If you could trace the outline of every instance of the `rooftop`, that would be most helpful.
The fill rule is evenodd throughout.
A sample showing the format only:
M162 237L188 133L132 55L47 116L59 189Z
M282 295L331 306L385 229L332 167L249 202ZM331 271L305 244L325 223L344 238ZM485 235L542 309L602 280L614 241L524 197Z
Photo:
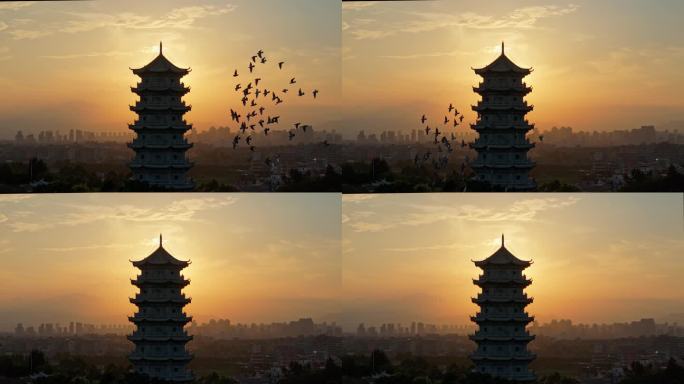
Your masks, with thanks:
M140 68L132 69L133 73L137 75L140 75L144 73L162 73L169 72L184 75L190 72L190 68L182 68L178 67L169 61L163 54L162 48L162 44L160 41L159 52L157 57L153 59L150 63Z
M532 68L524 68L520 67L511 61L505 54L504 48L504 44L502 41L501 52L500 56L487 66L480 68L473 68L477 75L482 75L489 72L505 73L506 72L514 72L527 75L532 72Z
M160 233L159 242L159 247L151 254L145 258L141 260L137 261L132 261L133 265L137 267L145 266L150 265L174 265L184 267L188 266L191 263L188 261L183 261L177 259L165 250L162 245L162 236Z
M515 265L525 267L531 266L532 262L519 259L506 249L504 243L504 236L502 233L501 243L501 247L489 257L483 260L478 261L474 261L476 266L481 267L493 265Z

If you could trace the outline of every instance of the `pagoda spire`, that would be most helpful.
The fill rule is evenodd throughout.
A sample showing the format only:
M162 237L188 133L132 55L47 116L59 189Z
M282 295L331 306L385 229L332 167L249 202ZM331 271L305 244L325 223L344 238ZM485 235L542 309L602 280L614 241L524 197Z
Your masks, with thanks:
M160 41L159 46L159 51L160 55L162 54L163 50L162 41Z
M505 53L505 48L504 41L502 41L501 46L501 54L504 55Z
M501 246L504 247L504 235L502 232L501 239Z
M162 247L162 235L160 232L159 239L159 246Z

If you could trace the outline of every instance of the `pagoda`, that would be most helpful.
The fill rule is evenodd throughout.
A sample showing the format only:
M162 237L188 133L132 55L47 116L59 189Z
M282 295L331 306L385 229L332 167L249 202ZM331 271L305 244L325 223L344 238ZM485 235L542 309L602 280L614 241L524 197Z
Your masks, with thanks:
M188 266L190 262L176 259L162 247L162 238L160 234L158 248L147 257L139 261L132 261L133 265L142 271L131 283L140 289L138 294L129 301L138 307L138 312L128 318L137 328L127 338L135 344L135 348L129 357L135 372L153 378L176 382L189 382L193 380L193 375L186 367L192 358L184 345L193 338L183 328L192 318L182 311L184 306L192 301L180 291L191 282L181 274L181 270Z
M534 300L522 291L533 282L521 272L533 263L518 259L505 248L503 234L500 248L488 258L473 263L484 271L473 283L483 290L471 301L480 307L480 311L470 319L478 325L478 330L468 337L477 343L477 349L470 357L474 363L476 372L516 381L535 381L535 374L529 370L528 365L536 356L527 350L527 344L535 338L526 330L526 326L535 319L526 312L524 308Z
M193 127L182 118L184 114L192 109L181 98L191 90L181 82L181 78L189 73L190 69L179 68L163 56L161 42L158 56L144 67L131 70L142 79L131 91L139 96L139 101L129 109L137 113L138 119L128 127L136 133L136 137L127 145L135 151L135 156L129 164L135 180L166 189L183 190L193 189L193 183L187 176L187 172L192 166L185 153L192 146L183 135Z
M528 158L527 153L535 145L527 139L526 133L535 127L525 119L525 115L534 109L523 98L533 90L522 79L531 73L532 69L522 68L513 63L505 54L503 42L500 56L489 65L473 70L484 79L473 91L481 96L481 100L471 108L477 113L477 121L470 126L478 133L478 137L470 146L477 151L477 156L471 164L476 179L505 190L530 190L535 188L535 182L528 176L535 163Z

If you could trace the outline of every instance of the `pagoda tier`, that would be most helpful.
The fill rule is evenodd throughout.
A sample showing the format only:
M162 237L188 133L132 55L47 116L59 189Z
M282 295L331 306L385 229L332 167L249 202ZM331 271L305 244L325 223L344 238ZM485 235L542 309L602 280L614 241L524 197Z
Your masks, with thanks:
M139 293L129 300L139 308L134 315L129 317L129 321L135 324L136 330L127 338L135 344L135 350L128 356L136 372L147 375L154 378L177 382L192 382L193 377L187 366L192 357L185 348L185 344L192 340L192 336L187 334L183 327L193 319L183 311L183 307L192 301L180 291L190 283L180 272L191 263L176 259L162 247L160 235L160 245L154 252L144 259L131 262L142 271L131 283L139 289Z
M139 100L129 108L138 115L137 120L128 127L136 133L135 139L126 145L135 151L135 156L129 164L134 179L158 187L182 190L192 189L194 185L186 174L193 165L186 156L187 150L193 147L183 135L193 127L184 120L183 115L192 109L181 98L191 90L180 79L191 71L177 67L163 56L160 43L160 53L155 59L144 67L131 70L142 79L131 91L139 96Z
M523 98L533 90L522 79L530 73L531 69L521 68L505 56L502 43L502 53L496 60L484 68L474 69L475 73L483 77L483 81L477 87L473 87L473 91L481 96L481 100L471 108L477 113L478 120L470 127L478 133L478 138L469 146L477 151L477 157L471 164L476 179L506 190L534 190L535 184L528 174L536 164L528 159L527 152L535 146L526 138L526 133L535 127L525 119L525 115L534 109L534 105L529 105Z
M527 350L527 344L535 338L526 329L527 324L533 321L534 317L525 312L525 307L534 301L524 293L524 289L532 283L523 273L523 270L530 266L532 262L518 259L505 248L502 234L502 243L500 248L488 258L473 263L483 270L483 274L473 280L474 284L481 288L481 292L471 300L480 307L480 311L470 319L478 325L477 331L468 337L477 343L477 348L470 357L475 365L475 371L515 381L535 381L535 375L529 370L528 365L536 356Z

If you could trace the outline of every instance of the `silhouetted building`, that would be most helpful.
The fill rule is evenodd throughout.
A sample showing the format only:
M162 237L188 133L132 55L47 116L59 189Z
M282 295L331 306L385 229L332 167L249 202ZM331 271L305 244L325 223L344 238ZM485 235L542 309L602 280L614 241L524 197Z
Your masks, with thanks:
M477 372L518 381L532 381L536 376L528 369L528 365L536 356L527 350L527 344L535 338L526 329L527 324L535 319L525 312L525 307L534 300L522 292L532 281L521 273L533 262L518 259L505 248L503 234L501 248L485 260L473 262L484 271L473 283L483 290L472 301L480 306L480 311L470 319L478 325L478 330L469 338L477 343L477 349L471 356Z
M480 135L471 146L479 153L471 165L477 179L488 182L493 185L515 190L526 190L534 188L535 184L528 174L535 164L527 156L527 152L535 146L526 138L526 133L535 127L525 119L525 114L533 110L533 105L528 105L524 98L533 89L521 80L533 70L516 66L504 53L503 42L501 55L493 62L485 67L473 70L484 79L478 86L472 89L483 98L472 109L477 112L478 120L470 126Z
M181 382L190 382L194 376L186 367L192 358L185 348L185 344L193 338L184 330L184 326L193 319L183 312L183 307L192 300L180 291L191 282L179 272L189 265L190 261L182 261L175 258L162 247L161 234L159 248L143 260L131 262L142 271L131 283L141 290L130 302L138 306L138 312L128 319L135 324L136 330L127 338L135 344L135 350L128 357L134 367L135 372L170 381Z
M193 146L183 135L192 127L183 118L184 113L190 111L191 106L182 101L182 96L191 90L179 80L191 70L179 68L163 56L161 42L159 56L144 67L132 70L142 81L130 89L141 98L130 109L138 114L138 119L128 126L138 135L128 146L136 152L134 158L129 164L135 179L156 186L177 189L191 189L193 184L186 175L192 165L186 156L186 151Z

